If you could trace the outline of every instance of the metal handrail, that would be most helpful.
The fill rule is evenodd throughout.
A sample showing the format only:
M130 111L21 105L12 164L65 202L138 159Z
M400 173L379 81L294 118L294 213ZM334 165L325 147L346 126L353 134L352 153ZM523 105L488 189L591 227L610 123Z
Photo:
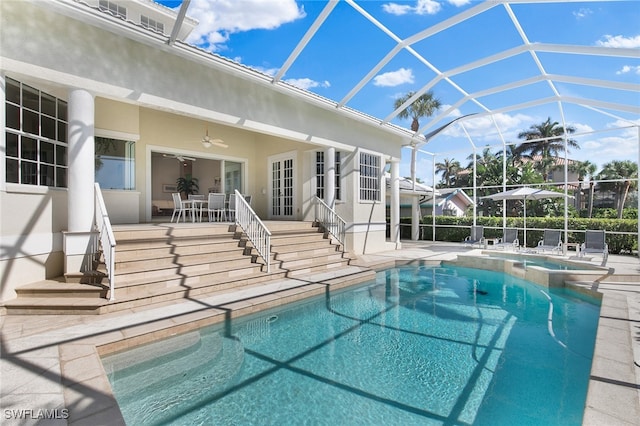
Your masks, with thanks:
M101 191L99 183L95 183L95 228L99 234L98 239L103 252L105 266L107 271L107 275L110 285L110 301L115 301L115 253L116 241ZM97 253L98 247L95 247Z
M265 261L268 274L270 271L270 241L271 233L257 215L239 191L235 189L236 203L236 207L235 222L237 226L240 226L260 256Z
M321 199L315 195L315 221L322 226L324 230L330 233L340 244L343 252L345 251L346 222L330 207Z

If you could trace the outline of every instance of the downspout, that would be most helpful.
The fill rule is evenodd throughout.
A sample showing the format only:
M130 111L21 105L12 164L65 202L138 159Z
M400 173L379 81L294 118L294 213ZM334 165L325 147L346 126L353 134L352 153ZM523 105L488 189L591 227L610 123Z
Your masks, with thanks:
M415 143L412 143L411 162L411 169L412 191L413 192L411 204L412 204L411 238L414 242L419 239L420 210L420 204L415 192L416 192L416 173L417 151L417 147Z

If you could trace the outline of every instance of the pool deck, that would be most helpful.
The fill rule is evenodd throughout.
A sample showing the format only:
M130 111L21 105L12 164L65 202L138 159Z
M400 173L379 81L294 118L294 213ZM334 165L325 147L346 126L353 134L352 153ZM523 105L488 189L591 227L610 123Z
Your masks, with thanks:
M335 276L331 273L321 273L299 279L288 279L261 286L259 290L245 290L144 309L138 309L102 315L0 315L0 413L3 425L115 425L124 423L99 357L99 355L224 320L234 316L269 308L314 294L322 294L329 288L339 288L340 284L326 284ZM583 425L640 425L640 280L633 279L623 283L601 282L596 290L602 294L602 304ZM413 261L434 262L454 260L458 254L481 254L481 250L471 249L460 244L402 241L402 249L360 256L359 264L381 268ZM616 274L640 275L640 260L636 257L610 255L607 266L615 269Z

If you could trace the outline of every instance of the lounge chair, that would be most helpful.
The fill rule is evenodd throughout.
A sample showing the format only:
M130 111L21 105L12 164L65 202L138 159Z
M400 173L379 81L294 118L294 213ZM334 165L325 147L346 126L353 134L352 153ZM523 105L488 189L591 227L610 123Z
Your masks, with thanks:
M471 226L470 236L465 237L464 242L463 240L464 245L470 245L473 247L476 243L480 248L484 243L484 230L483 226Z
M562 253L562 243L561 239L562 231L560 230L544 230L543 239L538 242L537 250L542 252L549 251L553 252L557 250L558 254Z
M605 266L608 259L608 246L606 242L606 234L604 230L587 230L585 234L585 241L582 245L580 251L580 256L591 253L601 255L603 257L601 266Z
M515 250L519 247L518 230L515 228L505 228L503 231L503 235L494 246L497 248L506 249L510 248Z

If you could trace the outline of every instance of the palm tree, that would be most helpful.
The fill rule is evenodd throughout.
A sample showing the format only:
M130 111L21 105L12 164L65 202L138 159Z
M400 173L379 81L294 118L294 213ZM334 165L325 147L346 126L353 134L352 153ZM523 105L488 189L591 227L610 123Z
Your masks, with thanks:
M538 155L542 157L540 164L540 170L545 181L547 181L549 172L553 164L552 157L557 157L559 153L564 152L564 139L565 133L570 134L575 132L575 128L571 126L564 127L560 126L558 122L552 122L550 116L546 121L540 124L531 125L529 130L521 132L518 136L518 138L534 142L522 143L518 146L517 151L521 155L531 158ZM578 149L580 148L577 142L572 139L567 139L567 147Z
M420 96L410 105L398 113L398 117L402 119L412 118L411 131L416 132L420 129L419 119L423 117L428 117L433 115L441 106L440 100L436 99L431 91L429 91ZM395 100L394 107L396 109L400 108L405 102L415 95L415 92L409 92L404 96Z
M441 162L436 163L436 173L442 173L442 181L446 187L450 187L455 179L456 174L460 169L460 165L459 161L452 159L446 158Z
M593 178L595 173L597 169L596 165L587 160L588 161L581 161L573 163L569 167L570 170L578 174L578 179L580 183L580 187L578 190L576 195L578 196L577 203L578 209L582 208L581 207L581 202L580 198L581 194L582 182L584 181L585 177L589 177L590 192L589 196L588 217L591 218L593 206L594 184Z
M638 169L637 164L629 160L614 160L604 165L602 170L597 177L598 180L610 180L614 182L603 182L599 183L599 189L607 191L613 191L615 195L614 203L618 213L618 218L622 218L622 215L629 189L633 186L635 189L637 182L629 180L638 178Z

